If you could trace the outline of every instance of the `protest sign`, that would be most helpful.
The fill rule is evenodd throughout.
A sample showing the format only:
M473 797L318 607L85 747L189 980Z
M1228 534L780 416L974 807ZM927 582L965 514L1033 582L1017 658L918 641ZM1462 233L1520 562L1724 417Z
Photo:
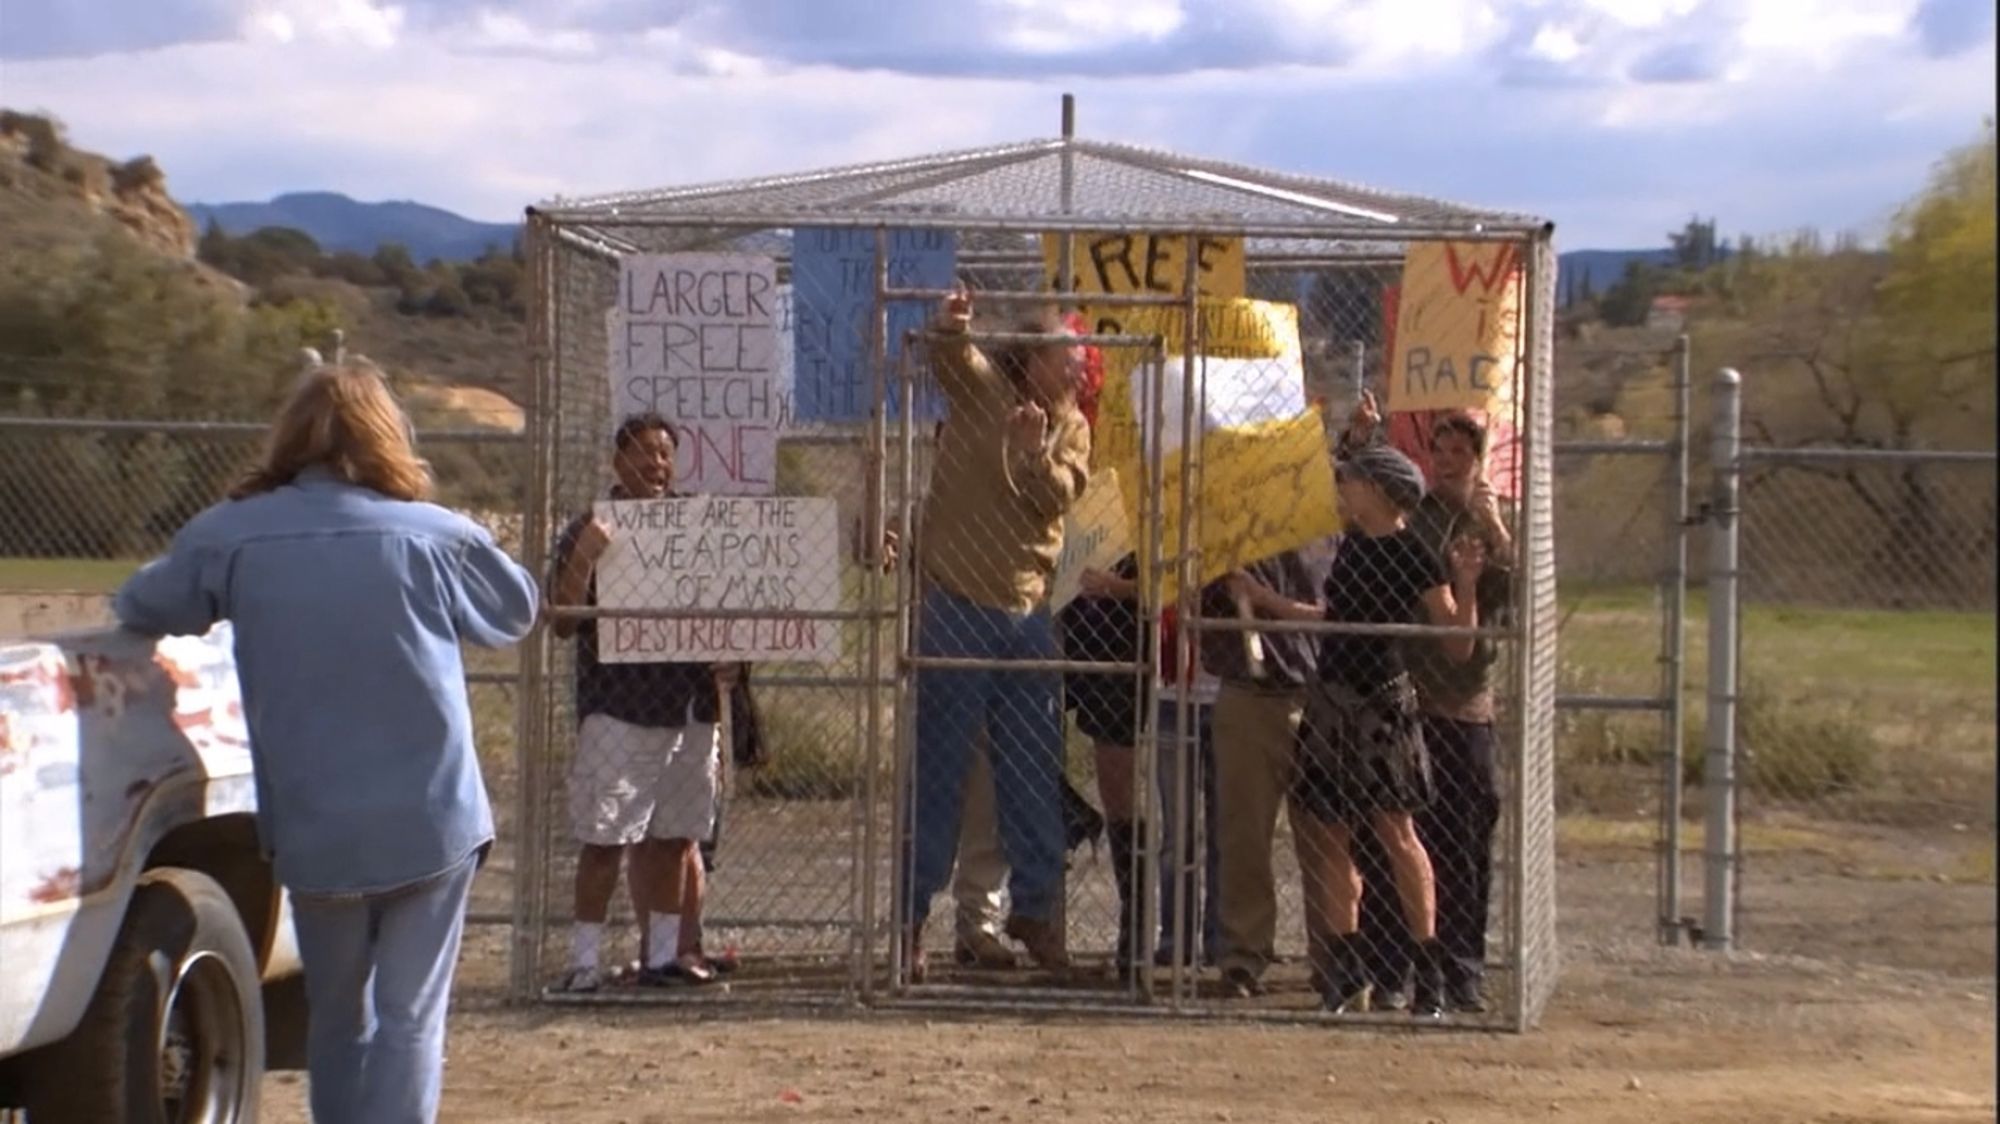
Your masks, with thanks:
M679 436L675 475L681 487L713 494L762 494L770 492L775 477L777 433L785 418L781 396L778 286L774 260L764 256L731 254L632 255L622 260L617 301L609 318L610 425L634 413L657 412L676 426Z
M1390 370L1392 410L1478 409L1506 413L1515 393L1521 335L1523 274L1516 247L1510 244L1416 243L1407 248L1399 290Z
M1077 596L1082 573L1090 568L1110 572L1119 560L1134 549L1118 477L1115 471L1106 469L1092 474L1085 490L1065 518L1064 543L1050 587L1050 608L1060 610Z
M876 231L858 228L800 228L793 234L792 281L796 302L796 321L792 335L797 375L794 411L801 420L813 422L865 422L874 406L871 364L874 340ZM956 279L955 237L947 230L896 229L888 231L888 283L895 288L949 288ZM901 409L894 376L907 332L922 328L933 310L925 302L897 301L888 307L889 412ZM943 416L943 401L933 387L919 392L914 413L919 420L933 421Z
M837 502L829 498L785 496L709 496L599 501L594 514L614 527L611 543L597 566L597 602L603 609L716 610L770 613L769 617L724 619L687 616L667 619L603 618L599 626L599 658L607 663L746 661L834 662L841 657L843 625L839 621L798 619L785 614L840 609L841 589Z
M1135 310L1146 331L1161 331L1172 352L1159 379L1164 490L1160 501L1165 542L1179 543L1182 483L1189 471L1197 478L1195 540L1202 556L1197 578L1205 584L1240 566L1315 542L1339 528L1331 458L1322 415L1306 402L1297 306L1283 303L1237 299L1201 301L1198 311L1198 354L1195 364L1197 415L1190 421L1185 412L1184 313L1178 309ZM1137 522L1139 491L1129 486L1124 491L1128 516ZM1147 407L1134 383L1126 404L1134 416ZM1177 596L1172 573L1163 576L1162 598ZM1136 466L1121 473L1121 479L1139 481ZM1190 431L1198 442L1191 450L1185 443Z
M1520 498L1520 398L1510 390L1503 399L1489 406L1471 406L1463 410L1486 427L1486 480L1496 495L1513 500ZM1404 407L1393 385L1388 396L1388 439L1424 472L1424 480L1430 480L1430 430L1448 410L1418 410ZM1402 297L1400 285L1382 289L1382 313L1385 353L1395 357Z
M1188 237L1179 235L1093 233L1071 235L1071 289L1092 332L1099 334L1148 334L1160 327L1156 309L1089 306L1088 295L1149 293L1172 296L1186 294ZM1093 437L1093 464L1125 469L1128 483L1138 480L1138 427L1130 396L1131 373L1143 357L1137 348L1109 348L1104 352L1104 379L1099 416ZM1206 297L1231 298L1244 295L1248 268L1241 238L1195 237L1197 294ZM1059 280L1063 235L1048 232L1040 237L1046 276Z

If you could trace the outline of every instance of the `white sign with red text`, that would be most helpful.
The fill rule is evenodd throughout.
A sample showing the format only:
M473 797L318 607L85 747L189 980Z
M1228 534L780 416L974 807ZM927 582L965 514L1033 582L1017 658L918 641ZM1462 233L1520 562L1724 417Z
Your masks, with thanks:
M843 621L799 618L798 613L832 612L842 608L838 505L832 498L787 496L693 496L597 502L594 513L613 528L611 542L596 570L598 604L605 609L672 611L671 617L606 617L599 622L599 659L607 663L776 661L830 663L842 656ZM701 617L704 612L730 612L728 617Z

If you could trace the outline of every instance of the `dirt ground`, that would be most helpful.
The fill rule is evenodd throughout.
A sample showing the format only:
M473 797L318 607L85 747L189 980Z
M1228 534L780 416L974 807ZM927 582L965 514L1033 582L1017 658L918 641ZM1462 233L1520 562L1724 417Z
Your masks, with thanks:
M747 1004L731 1006L510 1006L504 1002L508 930L484 925L469 933L451 1030L444 1121L601 1124L701 1121L1145 1121L1391 1121L1402 1124L1535 1120L1757 1124L1968 1124L1995 1119L1995 903L1991 826L1890 831L1824 824L1761 824L1746 862L1740 914L1742 952L1725 955L1659 947L1653 936L1654 860L1630 835L1570 832L1561 850L1558 896L1564 971L1543 1025L1526 1035L1069 1016L976 1018L895 1011L779 1016ZM787 884L756 883L782 898L726 901L743 915L818 917L847 891L842 811L801 805L780 821L735 820L724 843L729 871L790 871ZM283 1071L266 1078L264 1121L306 1122L304 1074ZM511 859L503 847L476 890L475 911L505 915ZM18 610L24 624L77 616L79 607L41 598Z
M1991 884L1855 878L1813 857L1761 860L1757 911L1745 915L1747 951L1726 956L1658 947L1651 938L1651 861L1633 853L1592 847L1562 863L1564 966L1561 987L1541 1028L1525 1035L1071 1017L958 1017L896 1011L775 1018L764 1012L656 1007L509 1007L500 1000L506 958L505 929L480 928L469 941L453 1025L443 1120L468 1122L867 1121L1394 1121L1398 1124L1524 1120L1941 1124L1995 1119L1994 892ZM304 1121L304 1077L288 1073L267 1078L266 1119L281 1124Z

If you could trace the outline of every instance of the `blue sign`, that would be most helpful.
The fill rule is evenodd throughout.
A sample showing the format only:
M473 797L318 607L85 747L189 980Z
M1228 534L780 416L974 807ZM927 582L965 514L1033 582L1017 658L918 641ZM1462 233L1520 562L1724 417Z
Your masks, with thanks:
M792 264L795 384L792 415L800 422L863 422L870 416L873 379L869 365L873 342L876 231L862 228L799 228L793 233ZM955 238L949 230L889 230L889 283L892 288L949 288L956 279ZM887 413L892 417L901 407L895 388L905 333L922 328L934 314L935 302L900 301L890 304L888 320L889 365ZM933 421L943 417L943 404L925 372L919 372L921 385L914 411L919 420Z

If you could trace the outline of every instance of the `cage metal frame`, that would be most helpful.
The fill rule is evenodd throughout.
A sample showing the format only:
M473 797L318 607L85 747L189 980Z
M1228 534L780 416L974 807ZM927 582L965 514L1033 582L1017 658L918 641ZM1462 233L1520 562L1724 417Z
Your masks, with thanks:
M789 268L789 230L803 226L877 231L871 364L875 407L858 434L835 426L802 428L789 441L864 444L867 468L864 526L880 526L893 501L909 511L912 433L906 392L900 417L888 408L887 307L919 294L888 286L886 231L935 229L1005 237L1111 233L1243 239L1248 269L1336 269L1396 263L1408 245L1430 241L1514 243L1523 249L1525 280L1518 380L1520 497L1516 514L1515 622L1500 634L1516 646L1505 684L1509 715L1495 728L1506 761L1502 912L1510 989L1499 1011L1474 1025L1521 1031L1534 1027L1554 990L1557 971L1554 883L1555 578L1552 522L1554 227L1545 219L1074 136L1066 107L1063 137L720 183L552 200L528 209L525 241L531 280L527 413L530 471L523 512L527 564L543 572L556 523L566 385L604 376L567 361L563 263L579 258L612 267L625 255L729 247L768 254ZM523 646L517 725L519 862L515 874L510 993L516 1001L536 998L549 911L547 807L556 698L550 678L553 654L545 633ZM886 979L874 949L886 923L868 863L881 859L871 810L882 800L869 767L855 815L860 850L851 902L856 912L844 993L831 1000L882 1006L958 1006L985 1010L1078 1009L1077 997L1036 994L917 995L899 982L897 941L892 935ZM898 650L889 659L873 626L854 700L867 761L907 755L906 707L892 730L883 720L882 687L905 693L911 678L908 582L885 578L878 541L863 551L868 621L893 620ZM1191 969L1177 964L1164 1003L1149 993L1089 993L1081 1008L1230 1014L1195 1000ZM1148 554L1191 579L1196 562L1186 510L1179 544L1159 543L1155 525L1133 529ZM1041 269L1040 253L1006 247L960 250L959 265ZM1179 644L1190 654L1202 631L1231 623L1201 618L1183 580ZM891 487L888 452L892 437L902 443L901 480ZM1190 283L1181 298L1193 334L1197 295ZM1182 477L1182 505L1190 508L1198 480ZM1068 278L1071 237L1063 238L1060 276ZM1184 391L1196 394L1190 340ZM1159 486L1158 442L1145 473ZM807 1005L830 998L798 994L783 1004ZM1150 687L1141 720L1150 723Z

